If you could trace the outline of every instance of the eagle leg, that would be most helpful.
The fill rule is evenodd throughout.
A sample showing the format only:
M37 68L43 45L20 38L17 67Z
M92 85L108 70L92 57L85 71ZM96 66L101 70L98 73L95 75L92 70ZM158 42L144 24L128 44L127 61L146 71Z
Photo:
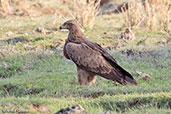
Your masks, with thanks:
M90 85L94 83L95 83L96 79L95 75L92 75L88 76L88 85Z
M94 83L95 83L95 79L96 81L95 76L93 73L89 72L86 71L81 69L82 68L77 67L78 79L80 85L88 85L88 86Z

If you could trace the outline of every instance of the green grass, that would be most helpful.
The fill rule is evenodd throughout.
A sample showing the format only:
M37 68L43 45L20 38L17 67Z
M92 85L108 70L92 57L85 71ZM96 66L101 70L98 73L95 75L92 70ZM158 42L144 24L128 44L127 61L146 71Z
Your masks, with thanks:
M6 57L5 59L1 59L1 61L6 63L9 67L10 70L1 70L6 77L0 79L0 88L1 104L11 103L23 107L23 103L26 109L32 104L42 105L43 104L47 105L53 113L63 107L70 106L76 104L80 104L88 110L93 113L98 112L103 112L107 110L111 110L119 112L133 112L140 108L145 106L151 109L153 107L165 109L166 107L166 113L169 106L170 108L170 103L171 95L170 90L171 90L170 86L171 82L170 77L170 63L171 63L170 59L171 55L170 56L171 47L166 47L158 50L154 50L150 52L143 52L133 51L133 55L128 56L126 51L108 51L115 57L119 64L129 71L135 77L138 82L138 86L122 86L111 81L109 81L100 77L97 77L97 81L94 85L87 87L79 87L77 82L76 69L73 63L67 60L63 57L61 52L56 52L52 54L46 53L18 54L18 55ZM142 80L136 76L136 71L146 72L151 75L152 79L147 81ZM135 100L139 100L135 102L140 102L141 105L129 106L136 101ZM28 109L33 113L33 109ZM67 99L74 99L70 101Z
M80 104L91 114L104 112L110 110L116 113L134 114L138 113L142 114L146 113L151 114L156 113L167 114L171 113L171 68L171 48L170 44L167 44L168 36L162 29L152 32L144 29L134 30L135 36L135 40L132 40L127 43L121 40L123 46L117 47L118 41L116 37L125 30L120 14L105 15L97 17L93 28L85 28L85 33L89 40L100 44L117 60L118 64L128 71L134 76L138 83L138 86L123 86L98 76L96 83L91 86L80 87L77 80L76 66L72 62L64 58L62 51L63 46L68 33L67 31L53 30L56 28L70 17L66 17L65 19L57 19L57 25L53 25L52 23L57 16L50 14L40 16L37 18L31 19L27 16L23 17L11 16L7 18L1 18L0 21L1 27L0 40L5 40L16 37L20 37L28 40L28 42L19 42L14 45L0 42L0 113L4 110L17 108L19 110L27 110L32 114L42 113L38 109L39 107L44 106L50 111L45 113L54 113L63 108L69 107L76 104ZM150 75L151 79L146 81L137 76L137 71L146 73ZM53 32L49 34L43 34L35 32L37 27L42 27ZM9 31L13 33L11 34L7 35ZM49 3L47 0L45 3ZM110 49L105 47L110 47Z
M124 95L108 96L106 95L102 97L100 97L96 99L92 98L85 98L79 97L75 98L71 97L65 98L58 98L50 97L52 98L46 97L22 97L18 98L12 97L6 97L0 100L3 105L0 107L4 108L8 108L8 104L7 103L9 102L14 105L18 105L24 107L26 107L27 110L31 104L33 104L37 106L42 106L40 105L45 104L52 112L50 113L54 113L57 110L61 109L61 108L74 105L79 104L86 108L87 109L92 113L96 113L103 112L107 110L111 110L119 112L132 111L137 110L137 108L142 109L140 108L145 107L149 108L153 107L157 109L165 109L170 108L171 93L154 93L150 94L128 94Z

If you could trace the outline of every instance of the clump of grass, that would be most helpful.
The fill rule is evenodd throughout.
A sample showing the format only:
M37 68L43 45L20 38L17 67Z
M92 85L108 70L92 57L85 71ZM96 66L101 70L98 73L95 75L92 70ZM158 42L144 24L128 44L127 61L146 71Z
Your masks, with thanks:
M168 29L169 25L169 17L171 17L170 1L168 0L145 0L143 3L142 0L129 0L129 6L128 10L124 13L123 14L125 22L125 26L129 28L136 28L140 26L141 24L141 27L147 28L152 31L161 28L159 29L163 28L163 29L167 27Z
M1 8L4 13L11 15L13 12L12 5L11 4L11 0L2 0L0 1L1 3Z
M154 30L156 28L163 27L165 23L166 25L167 23L167 27L169 23L169 18L171 15L171 11L169 7L170 7L170 0L146 0L144 4L147 17L147 26L148 26L150 30Z
M5 60L0 60L1 64L0 62L0 78L8 78L15 74L16 74L16 73L21 71L21 66L23 65L23 61L19 60L23 58L17 57L12 57L10 58L5 58Z
M9 0L1 0L1 8L4 14L9 15L7 16L12 15L18 15L19 14L21 16L25 15L23 14L28 14L29 6L28 2L27 1L27 0L20 1L16 0L15 1Z
M89 27L91 28L94 24L95 18L97 15L97 11L100 4L100 1L102 0L98 0L97 2L92 1L94 0L87 2L84 0L74 0L73 6L74 8L72 12L72 16L84 27Z
M124 6L122 10L126 11L123 13L124 21L124 23L127 28L135 28L143 21L145 16L144 15L144 11L141 9L143 9L143 5L142 5L141 1L131 0L129 2L128 8L129 6L128 10L124 10Z
M8 104L15 104L20 107L26 106L34 104L34 105L41 106L42 104L46 104L49 108L52 114L53 113L54 113L62 108L70 107L74 105L79 104L85 108L89 113L99 113L104 112L108 110L111 110L117 112L122 112L127 113L131 111L131 110L135 110L144 107L148 108L165 109L170 109L170 93L154 93L152 94L145 94L137 95L139 94L131 95L127 95L108 96L104 96L99 98L93 99L95 98L89 98L87 101L87 98L79 98L81 97L75 98L72 97L68 98L58 98L38 97L16 97L18 98L12 97L6 97L9 99L4 98L0 99L0 104L6 104L4 105L0 105L0 110L3 106L7 106L4 108L9 108ZM31 112L29 113L32 113L32 111L30 110Z

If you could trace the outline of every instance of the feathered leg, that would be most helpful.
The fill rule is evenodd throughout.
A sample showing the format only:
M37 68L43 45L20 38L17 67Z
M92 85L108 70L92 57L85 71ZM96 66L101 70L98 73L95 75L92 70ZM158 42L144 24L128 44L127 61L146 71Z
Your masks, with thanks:
M78 80L80 85L90 85L95 82L95 75L94 74L81 69L78 67L77 66Z
M93 74L89 76L88 79L88 85L90 85L94 83L95 83L96 79L95 74L94 76Z

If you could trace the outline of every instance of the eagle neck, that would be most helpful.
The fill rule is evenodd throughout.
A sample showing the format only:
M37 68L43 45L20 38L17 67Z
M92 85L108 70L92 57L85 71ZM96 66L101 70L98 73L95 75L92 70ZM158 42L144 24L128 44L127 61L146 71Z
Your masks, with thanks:
M71 43L73 41L77 41L83 39L84 39L85 35L84 34L81 30L77 30L73 31L70 31L68 37L68 39Z

